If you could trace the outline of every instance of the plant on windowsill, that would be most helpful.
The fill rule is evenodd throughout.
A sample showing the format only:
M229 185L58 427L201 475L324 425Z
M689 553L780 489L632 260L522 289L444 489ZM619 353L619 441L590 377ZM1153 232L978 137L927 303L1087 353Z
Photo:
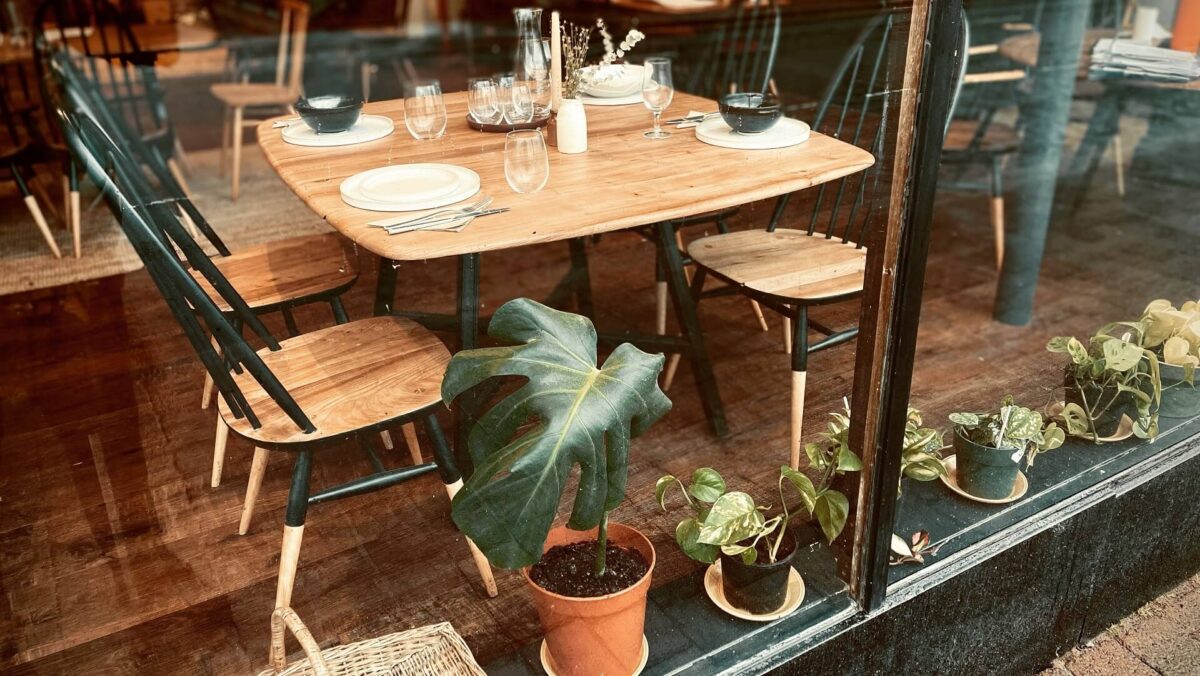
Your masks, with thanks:
M1141 438L1153 439L1158 434L1158 411L1161 403L1162 385L1159 360L1155 352L1143 346L1147 326L1141 322L1114 322L1103 327L1085 344L1073 337L1061 336L1051 339L1046 346L1049 351L1068 355L1070 360L1064 370L1065 401L1060 414L1068 434L1100 443L1133 434ZM1126 416L1132 425L1123 421Z
M781 511L768 519L769 506L759 506L748 493L727 490L724 480L716 470L707 467L694 470L689 486L672 475L661 476L656 485L656 500L665 511L667 492L675 485L679 486L686 503L695 515L681 521L676 528L676 540L686 555L702 563L713 564L719 559L721 563L721 583L725 598L734 607L759 615L775 612L785 604L793 560L800 548L813 543L800 541L789 527L790 522L802 513L815 518L827 540L832 543L844 529L848 517L849 505L847 497L831 487L836 477L862 469L862 462L849 448L844 435L825 434L824 442L807 444L805 448L810 464L808 469L817 475L816 482L803 473L782 465L777 483ZM788 484L799 497L799 504L789 506L784 492Z
M1184 302L1178 309L1168 300L1159 299L1150 303L1143 313L1140 322L1144 327L1141 346L1150 350L1159 358L1162 393L1159 416L1165 418L1193 418L1200 414L1200 390L1195 387L1195 371L1200 365L1200 300Z
M914 407L908 407L904 440L901 459L901 484L904 477L924 482L934 480L945 475L946 471L942 461L941 450L944 444L942 431L932 428L924 427L922 413ZM825 436L826 440L840 444L848 444L850 420L850 408L847 400L843 398L843 413L832 413Z
M1044 422L1040 413L1015 404L1012 396L1008 395L1002 400L998 411L986 413L953 413L949 417L955 428L955 479L961 489L972 496L993 500L1008 498L1013 493L1022 461L1031 467L1037 454L1060 447L1065 439L1065 433L1053 422Z
M495 566L524 571L546 636L551 665L558 674L632 673L641 660L646 599L655 557L650 541L633 528L609 522L609 514L624 499L630 438L640 435L672 407L657 383L665 357L647 354L626 343L616 348L602 366L598 366L596 329L587 318L551 309L528 299L517 299L498 308L488 325L489 336L510 345L458 352L450 361L442 386L442 398L447 404L466 391L493 378L510 377L524 381L481 416L469 434L468 449L476 469L452 502L452 517L459 528L473 540ZM563 494L576 464L581 467L572 512L567 525L551 529Z

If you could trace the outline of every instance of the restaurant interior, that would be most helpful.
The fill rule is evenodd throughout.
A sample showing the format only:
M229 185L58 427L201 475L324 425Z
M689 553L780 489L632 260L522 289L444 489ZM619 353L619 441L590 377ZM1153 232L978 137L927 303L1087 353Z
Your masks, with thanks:
M1195 465L1200 406L1191 378L1200 361L1200 61L1200 1L1183 0L48 0L0 0L0 672L11 673L757 673L796 666L837 625L911 599L1002 550L1046 516ZM581 532L643 560L631 663L596 629L579 649L529 568ZM752 552L790 546L784 603L756 613L737 600L730 570ZM732 495L749 500L740 537L706 542L707 525ZM978 441L990 413L1003 426L1028 413L1034 428L1013 447ZM998 493L991 459L972 477L964 466L980 448L1014 454ZM1193 506L1164 548L1191 559L1200 516ZM856 655L842 673L877 673L873 656Z

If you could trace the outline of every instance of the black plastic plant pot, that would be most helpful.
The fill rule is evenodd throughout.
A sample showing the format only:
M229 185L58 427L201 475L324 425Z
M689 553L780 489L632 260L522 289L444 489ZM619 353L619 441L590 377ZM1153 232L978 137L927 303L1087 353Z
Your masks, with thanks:
M797 541L793 533L787 532L780 546L779 559L774 563L767 563L767 557L759 553L758 560L752 564L745 564L739 556L721 555L722 588L726 599L733 606L753 614L768 614L781 608L785 604L792 562L798 550Z
M1011 495L1014 491L1023 453L1020 449L999 449L979 444L965 437L957 426L954 445L956 458L956 479L960 488L971 495L987 499L1003 499Z
M1114 394L1111 389L1104 389L1092 382L1084 383L1082 387L1082 393L1073 378L1069 375L1064 379L1065 393L1065 403L1074 403L1085 409L1083 395L1090 406L1095 407L1099 401L1107 402L1112 400L1112 405L1095 418L1095 432L1101 437L1107 437L1116 433L1123 415L1127 416L1136 423L1139 415L1136 400L1132 394L1125 392Z
M1184 371L1183 367L1164 364L1160 364L1160 371L1163 390L1161 406L1159 410L1159 416L1165 418L1182 418L1186 419L1200 416L1200 387L1193 386L1184 380ZM1196 376L1200 380L1200 373Z

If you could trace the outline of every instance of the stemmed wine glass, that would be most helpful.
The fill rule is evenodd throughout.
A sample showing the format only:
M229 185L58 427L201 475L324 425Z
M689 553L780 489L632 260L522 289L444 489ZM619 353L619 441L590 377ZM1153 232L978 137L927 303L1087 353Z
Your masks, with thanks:
M670 133L660 129L660 118L662 113L669 105L673 97L674 90L673 85L670 59L662 57L652 57L645 60L643 69L642 97L645 106L654 114L654 126L653 130L645 132L643 137L655 139L663 139L669 137Z
M505 178L512 190L518 193L530 193L540 191L547 183L549 176L548 152L540 129L520 130L509 132L506 136L504 162L505 160Z
M411 135L418 140L427 140L440 138L445 132L447 121L447 115L439 82L435 80L418 80L413 85L411 94L404 99L405 124Z

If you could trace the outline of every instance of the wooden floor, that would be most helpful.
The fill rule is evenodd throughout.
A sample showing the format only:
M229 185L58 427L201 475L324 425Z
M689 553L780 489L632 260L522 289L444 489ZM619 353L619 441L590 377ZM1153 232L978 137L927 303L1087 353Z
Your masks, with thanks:
M214 412L199 409L202 371L146 274L138 273L0 299L0 670L16 673L247 673L265 666L288 471L283 461L269 467L254 524L246 537L235 534L252 448L231 440L221 488L208 488ZM943 425L945 412L985 406L1009 391L1028 398L1048 396L1060 366L1042 349L1047 338L1061 332L1083 333L1106 320L1135 314L1150 298L1199 296L1194 258L1200 224L1155 199L1136 207L1105 198L1053 234L1033 325L1007 328L989 320L995 284L985 196L947 194L938 209L913 393L915 403L930 412L925 422ZM462 538L452 526L445 494L435 475L380 493L311 509L293 604L321 643L343 643L443 620L451 620L483 663L537 637L536 617L518 574L498 570L499 598L486 599ZM779 318L762 334L744 299L721 297L701 306L732 434L721 440L710 437L685 361L672 392L675 410L633 446L628 499L613 517L644 529L658 548L657 584L694 569L672 543L676 515L661 516L652 498L653 483L663 472L686 473L701 465L717 466L730 482L770 501L771 480L787 456L788 360L782 349ZM632 235L607 236L594 248L593 269L600 324L653 328L653 247ZM565 246L541 246L514 256L483 256L484 312L515 296L544 296L567 263ZM809 435L850 390L855 347L846 345L812 357L808 391ZM454 269L448 260L403 265L397 307L446 311L453 307ZM349 446L318 455L313 483L318 487L369 471L368 463ZM348 297L351 318L368 315L375 275L368 271ZM858 306L850 304L814 311L814 319L840 327L854 322ZM330 324L327 308L297 313L304 329ZM394 467L409 461L400 446L388 459ZM746 215L761 224L769 207L761 205Z

